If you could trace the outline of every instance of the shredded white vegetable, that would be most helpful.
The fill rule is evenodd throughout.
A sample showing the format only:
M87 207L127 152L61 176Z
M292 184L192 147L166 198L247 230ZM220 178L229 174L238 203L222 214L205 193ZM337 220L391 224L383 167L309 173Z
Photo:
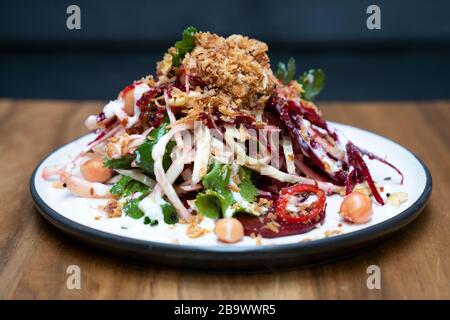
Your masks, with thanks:
M141 172L140 170L136 169L127 170L125 169L115 169L115 171L124 176L127 176L148 186L152 188L153 187L155 186L156 182L152 179L146 175Z
M282 139L284 153L286 162L287 170L289 174L296 174L295 158L291 139L287 136L283 136L283 141Z
M257 159L251 158L246 155L244 150L238 146L233 137L231 133L233 129L227 129L225 133L225 137L226 143L230 146L233 151L237 153L238 158L245 159L243 165L248 168L258 172L262 175L265 175L280 181L292 183L301 183L315 185L329 193L334 192L339 192L342 188L326 182L322 182L291 174L283 172L272 166L268 164L261 160L265 159Z
M207 172L211 146L211 135L209 129L205 126L197 122L194 129L195 130L196 144L196 148L195 157L192 176L192 184L196 184L200 182L201 179Z
M154 173L159 187L165 194L167 198L176 209L182 218L190 221L191 215L179 198L173 186L173 181L172 183L164 170L162 162L167 144L176 133L185 130L192 129L193 125L186 123L187 124L174 125L170 131L160 139L154 147L152 153L152 157L154 161ZM184 165L184 153L181 148L177 147L174 153L175 157L171 167L177 168L177 176L182 172Z

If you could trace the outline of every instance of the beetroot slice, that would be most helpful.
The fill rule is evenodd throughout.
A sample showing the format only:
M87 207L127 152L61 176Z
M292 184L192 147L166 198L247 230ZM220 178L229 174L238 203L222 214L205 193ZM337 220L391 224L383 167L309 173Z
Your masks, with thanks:
M236 217L244 226L244 234L248 236L252 235L252 234L256 235L260 234L264 238L273 238L293 235L306 233L310 231L315 228L318 223L321 224L323 223L325 216L325 212L323 212L318 215L316 220L312 222L304 223L285 223L276 221L280 224L279 232L274 232L273 230L263 227L272 220L266 215L262 217L258 217L241 214Z

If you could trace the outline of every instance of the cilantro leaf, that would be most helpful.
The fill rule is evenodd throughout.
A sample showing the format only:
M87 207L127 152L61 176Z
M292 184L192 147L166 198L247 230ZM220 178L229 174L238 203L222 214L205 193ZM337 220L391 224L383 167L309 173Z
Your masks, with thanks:
M123 207L123 210L126 215L132 217L130 218L138 219L142 218L145 214L140 210L138 206L140 201L141 201L149 194L149 190L145 191L143 194L137 198L133 199L127 201Z
M225 165L215 161L210 171L202 179L202 181L205 191L197 195L195 203L198 213L210 218L219 218L221 215L230 214L229 208L233 206L232 214L245 210L238 206L234 208L236 201L232 191L230 191L228 187L230 180L232 169L231 165ZM252 174L250 170L240 166L237 173L240 181L238 185L242 199L248 202L256 201L257 189L252 181Z
M309 71L304 73L299 79L298 81L302 86L304 90L303 99L311 101L321 92L324 86L325 76L324 72L320 69L310 69Z
M124 213L134 219L139 219L143 217L144 215L144 213L139 209L138 205L140 201L139 199L133 199L126 202L123 208Z
M284 83L285 83L285 79L287 75L287 68L285 63L279 61L278 66L276 73L276 77L281 81Z
M198 213L206 217L214 219L218 219L223 211L223 203L226 203L221 195L215 191L207 190L206 192L198 194L196 198L195 204L197 208Z
M304 90L303 99L311 101L321 92L324 86L325 77L324 72L320 69L311 69L299 77L298 81L302 86ZM276 74L276 77L285 84L287 84L294 79L296 72L296 66L295 59L291 57L286 64L282 62L279 62L278 67Z
M234 198L231 192L228 188L231 172L231 166L222 164L215 161L211 169L201 180L206 191L198 195L197 195L195 203L199 213L211 218L219 218L221 211L223 215L228 208L235 202Z
M124 156L124 157L116 159L105 159L103 165L106 167L113 169L129 169L131 168L131 164L134 160L136 155L132 154L128 154Z
M285 84L287 84L294 79L296 71L296 66L295 59L291 57L288 61L287 66L284 62L279 62L278 67L278 69L275 76Z
M144 193L151 189L149 189L149 187L135 180L131 180L126 186L123 193L122 192L122 197L126 197L135 193L139 192Z
M149 133L145 142L139 146L139 148L135 151L136 157L136 165L141 168L149 175L154 178L154 161L152 157L152 152L154 147L162 136L164 136L168 131L169 118L166 116L163 122L159 127L154 129ZM170 154L172 150L176 144L175 141L169 141L166 147L166 151L163 158L163 166L166 171L171 163L171 159Z
M220 191L227 188L231 174L231 169L229 165L225 165L220 163L216 161L213 164L211 170L207 174L203 176L202 181L203 185L206 189L210 189L216 191Z
M167 224L174 224L178 222L179 221L177 212L175 208L170 204L168 203L166 203L161 205L162 212L164 217L164 222Z
M170 155L171 155L173 149L176 145L176 143L174 140L170 140L167 144L166 147L165 154L164 154L162 162L164 170L167 171L168 169L172 163L172 159Z
M154 226L158 225L158 220L152 220L147 216L145 216L144 219L143 223L146 225Z
M126 197L133 194L137 192L141 192L143 193L149 191L149 187L145 185L138 181L134 180L131 178L127 176L122 176L122 178L111 187L110 193L117 196L122 197Z
M198 31L195 27L191 26L189 26L183 31L182 36L182 40L178 41L175 43L176 53L172 53L172 62L173 66L178 67L181 61L187 53L192 51L195 45L194 36Z
M122 176L120 180L113 185L110 190L110 193L117 196L121 196L124 192L126 185L132 180L130 177L126 176Z
M239 185L237 186L239 187L242 198L249 202L253 202L256 200L257 190L251 179L251 172L248 168L240 167L238 173L238 175L241 181Z
M232 192L227 188L230 182L231 170L231 166L229 165L220 164L219 162L214 162L213 166L210 172L202 178L202 182L205 189L214 191L222 196L221 200L222 206L225 210L228 206L232 205L235 201L233 197Z

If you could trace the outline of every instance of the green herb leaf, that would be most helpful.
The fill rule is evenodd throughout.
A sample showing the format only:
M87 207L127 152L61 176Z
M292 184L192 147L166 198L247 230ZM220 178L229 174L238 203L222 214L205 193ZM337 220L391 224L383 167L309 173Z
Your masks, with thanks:
M144 213L139 209L138 205L140 201L139 199L133 199L126 202L123 208L123 210L126 215L132 217L130 218L138 219L142 218L144 215Z
M198 213L206 217L214 219L218 219L223 211L223 207L222 203L226 203L223 197L218 193L214 191L208 190L204 193L201 193L197 195L195 203Z
M159 127L154 129L149 133L145 142L139 146L139 148L135 151L136 157L136 165L141 168L149 175L154 178L154 161L152 157L152 152L154 147L158 142L161 137L165 135L168 131L167 127L170 122L167 116L166 116L163 122ZM166 147L166 150L163 159L163 166L166 171L171 163L171 159L170 154L172 150L176 144L175 141L169 141Z
M210 218L218 218L226 213L229 207L236 203L232 193L228 188L232 169L230 165L225 165L215 161L210 171L201 180L206 191L197 195L195 203L198 213ZM240 182L238 186L243 199L249 202L255 201L257 193L257 189L252 182L251 171L243 167L239 167L238 174Z
M162 162L164 170L167 171L168 169L172 163L172 159L170 155L171 155L173 149L176 145L176 143L174 140L170 140L167 144L166 147L165 154L164 154Z
M153 226L151 227L156 226L159 224L158 220L154 220L150 222L150 226Z
M149 191L145 191L140 197L134 199L128 200L125 204L123 208L124 213L128 216L135 219L139 219L143 217L144 213L140 210L138 206L140 201L141 201L148 195Z
M113 185L110 191L111 194L121 197L126 197L133 194L137 192L143 192L141 193L149 192L149 187L145 185L138 181L134 180L131 178L127 176L122 176L122 178L117 182Z
M128 154L124 156L124 157L116 159L105 159L103 165L106 167L113 169L129 169L131 168L131 164L134 160L136 155L132 154Z
M122 176L120 180L113 185L110 190L110 193L117 196L121 196L124 192L126 185L132 180L130 177L126 176Z
M229 191L228 186L230 181L231 171L231 165L225 165L218 162L214 162L213 166L209 173L203 176L202 181L204 188L207 190L215 191L221 195L223 199L221 200L222 206L225 210L228 206L232 205L235 201L230 190Z
M251 179L251 172L248 168L240 167L238 173L239 178L241 181L239 185L237 186L239 187L242 198L249 202L253 202L256 200L257 190Z
M287 68L285 63L279 61L278 66L276 73L276 77L281 81L284 83L285 83L285 79L287 75Z
M180 64L180 62L189 51L190 53L193 49L195 44L194 36L198 31L195 27L191 26L188 26L183 32L182 36L182 40L178 41L175 43L175 47L178 51L176 53L172 54L172 62L173 66L178 67Z
M231 169L230 165L225 165L215 161L212 166L211 170L207 174L203 176L202 181L203 185L205 189L210 189L216 191L220 191L224 189L228 190L227 187L229 183L231 173Z
M154 219L156 220L152 220L147 216L145 216L144 219L143 223L146 225L154 226L158 225L158 220Z
M164 217L164 222L167 224L174 224L178 222L179 221L177 212L175 208L169 203L166 203L161 205L162 212Z
M197 195L195 203L199 213L207 217L214 218L220 217L220 213L224 214L226 211L235 201L231 192L228 188L231 172L231 166L221 164L215 161L210 171L201 179L206 192Z
M306 72L300 77L298 81L302 86L304 90L303 99L311 101L321 92L324 86L325 76L324 72L320 69L312 69Z
M279 62L278 67L278 69L275 76L285 84L287 84L294 79L296 71L296 66L295 59L291 57L288 61L287 66L284 62Z
M145 185L140 182L133 180L126 185L126 186L123 193L122 192L122 197L126 197L133 194L138 192L145 193L150 191L149 187Z

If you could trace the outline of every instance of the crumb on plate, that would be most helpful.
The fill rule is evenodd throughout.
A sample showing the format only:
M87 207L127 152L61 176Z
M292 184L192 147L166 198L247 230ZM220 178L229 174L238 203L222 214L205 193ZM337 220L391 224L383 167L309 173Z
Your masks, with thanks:
M404 192L394 192L396 193L389 194L387 199L386 202L395 207L399 207L400 205L408 200L408 194Z

